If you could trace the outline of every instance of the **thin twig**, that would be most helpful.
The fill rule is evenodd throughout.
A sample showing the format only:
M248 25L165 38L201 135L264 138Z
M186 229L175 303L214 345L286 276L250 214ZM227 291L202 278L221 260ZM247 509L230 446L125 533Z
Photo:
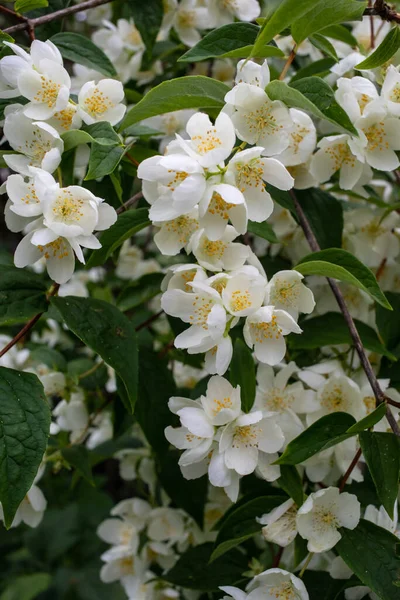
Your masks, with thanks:
M339 489L341 493L342 492L350 476L354 469L357 465L361 456L362 451L360 447L357 452L349 466L347 470L342 478Z
M287 60L279 77L279 80L283 80L289 68L296 56L296 51L297 47L296 43L293 47Z
M41 312L33 317L16 335L0 352L0 358L6 354L13 346L17 344L19 340L23 338L27 333L27 332L31 330L40 318L45 312ZM57 294L59 288L59 284L55 284L52 290L49 292L48 297L49 298Z
M369 20L370 18L370 47L371 49L375 48L375 36L374 19L374 15L370 15ZM368 4L371 9L372 6L372 0L369 0Z
M315 553L311 552L310 552L307 557L299 575L299 578L302 578L313 557Z
M400 14L389 5L383 0L376 0L373 7L369 7L364 10L364 16L376 16L380 17L384 21L400 23Z
M8 34L36 27L68 16L75 13L79 12L105 4L109 3L113 0L87 0L87 1L41 16L30 20L24 18L24 22L14 25L3 30L3 32Z
M327 278L328 283L335 297L349 330L355 348L360 359L361 364L373 391L376 401L377 406L386 401L386 397L380 386L364 349L361 339L351 316L339 287L333 279ZM298 219L307 240L311 248L314 252L318 252L320 247L303 210L293 190L290 190L290 194L293 200ZM389 406L386 410L390 413L387 417L393 431L396 435L400 437L400 430L391 412Z
M137 332L149 326L155 321L162 315L165 313L163 312L165 311L161 310L159 312L153 315L148 319L147 320L136 327L135 330Z
M393 400L392 399L387 397L386 400L387 404L389 404L397 408L400 408L400 402L397 402Z
M17 13L13 10L2 5L0 5L0 12L17 19L21 21L25 21L26 19L24 16Z
M140 191L128 200L116 210L117 214L121 214L121 213L126 211L129 208L135 204L143 197L143 193Z
M275 568L279 567L279 564L283 555L284 547L280 547L278 551L273 560L273 562L272 567Z

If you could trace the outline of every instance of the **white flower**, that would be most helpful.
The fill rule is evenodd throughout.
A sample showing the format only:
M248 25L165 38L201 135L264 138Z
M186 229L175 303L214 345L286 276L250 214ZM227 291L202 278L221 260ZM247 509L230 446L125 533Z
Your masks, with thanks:
M217 374L221 376L227 371L231 361L233 353L233 347L231 339L228 334L225 334L218 342L218 344L211 348L205 355L205 359L204 366L209 374Z
M268 541L277 544L282 547L286 547L293 542L297 534L296 518L297 510L293 500L289 499L269 513L264 515L260 518L257 518L257 521L264 526L262 530L263 537Z
M9 208L15 214L25 218L33 218L42 214L42 207L39 199L36 193L35 183L35 179L30 179L26 182L22 176L18 174L9 175L6 182L6 190L10 201Z
M180 250L187 247L193 235L199 228L198 213L198 209L194 208L190 213L182 215L171 220L162 222L160 221L154 222L154 225L160 228L154 236L154 241L160 251L163 255L172 256L179 254Z
M290 333L302 333L301 329L290 315L286 311L280 310L275 310L273 306L264 306L254 313L247 317L244 327L243 332L246 343L252 349L254 345L254 352L257 359L261 362L272 366L278 364L284 357L286 350L286 345L284 337Z
M47 501L42 491L36 484L42 476L44 469L40 467L38 474L35 479L33 484L22 501L17 510L11 525L12 528L17 527L20 523L24 523L33 528L36 528L41 522L47 506ZM3 508L0 502L0 520L4 520Z
M31 176L28 166L32 166L39 167L51 173L59 166L64 146L63 142L56 130L47 123L39 122L34 122L23 114L21 109L21 105L12 105L6 108L5 114L4 133L10 146L22 154L9 154L4 155L4 160L10 168L26 176Z
M365 110L364 116L360 118L355 122L355 126L359 132L359 139L351 138L350 143L352 152L357 155L359 160L364 160L372 167L378 170L391 171L399 167L400 163L395 151L400 150L400 119L389 116L388 117L384 108L374 103L374 110L369 111Z
M161 289L163 292L167 290L179 289L185 292L192 292L191 282L204 281L207 279L207 275L204 269L197 264L183 263L185 264L180 264L169 267L161 285Z
M317 396L320 406L319 410L308 415L307 419L309 424L328 414L335 412L346 412L352 415L358 421L366 415L366 411L359 386L354 381L347 377L343 376L333 375L329 379L323 386L318 389Z
M211 271L217 272L223 270L234 270L242 267L249 255L249 248L242 244L232 242L239 234L232 226L227 225L223 234L219 240L214 241L209 239L203 229L196 232L192 237L188 246L188 251L192 252L201 266Z
M145 577L145 565L139 556L133 554L133 552L122 551L118 547L114 547L100 555L101 559L105 562L100 571L100 578L103 583L111 583L116 581L128 579L142 582Z
M352 27L352 33L359 45L361 45L365 51L371 50L371 19L373 20L372 25L374 28L374 37L375 47L378 47L389 32L391 28L390 23L381 20L379 16L368 17L370 16L365 16ZM362 60L366 57L361 56L360 60Z
M333 548L342 537L337 528L344 527L350 529L354 529L357 525L360 519L360 504L355 495L344 492L340 493L338 488L330 487L311 494L297 512L297 526L299 533L304 539L308 540L308 550L311 552L324 552Z
M52 413L55 418L55 423L52 423L51 430L52 435L56 434L60 431L67 431L71 433L71 440L74 441L78 439L85 430L89 421L89 415L84 400L83 394L79 393L72 393L69 401L62 400L57 404Z
M400 115L400 74L398 69L392 65L389 65L382 87L381 94L383 100L385 101L388 112L394 116L399 117Z
M256 411L248 414L243 414L234 421L228 424L222 432L219 444L219 452L224 455L224 461L227 468L235 470L240 475L247 475L251 473L256 469L259 459L259 451L268 454L273 454L282 448L284 441L284 437L282 431L270 413L264 414L260 411Z
M311 118L304 112L290 107L289 113L293 123L293 129L290 133L289 138L289 145L279 156L279 161L286 166L295 166L305 163L309 159L315 148L317 139L315 126Z
M188 121L195 113L195 111L191 109L184 109L163 114L148 118L142 121L140 124L161 133L153 136L153 139L161 139L159 150L163 154L168 144L175 139L175 134L177 133L183 137L185 136L185 129Z
M247 600L309 600L309 596L305 586L301 579L289 572L278 568L273 568L265 571L254 578L250 583L247 589L250 593Z
M191 326L176 337L174 345L178 348L188 348L190 353L201 352L206 352L218 344L224 334L226 326L226 312L222 305L222 299L216 290L198 281L190 283L193 292L187 293L179 289L168 290L162 295L161 303L163 310L169 315L177 317Z
M148 515L149 523L147 530L147 534L150 540L158 542L168 541L171 544L182 541L186 537L185 526L185 522L182 513L178 510L165 507L161 507L152 510L150 514Z
M321 183L329 180L335 172L340 171L339 180L339 184L342 189L353 189L360 179L363 172L363 158L359 152L355 152L350 136L346 134L323 137L318 144L319 149L314 155L311 160L310 171L315 180Z
M399 241L393 230L399 226L400 219L398 214L394 211L385 216L382 211L374 212L367 208L363 208L346 213L346 227L348 231L347 239L357 257L370 267L379 267L384 257L388 260L396 258L398 256L400 249Z
M78 111L84 123L89 125L99 121L107 121L112 125L116 125L123 117L126 110L126 106L120 103L124 100L124 90L121 82L113 79L103 79L96 84L94 81L87 82L81 89L78 96Z
M227 114L221 112L213 126L207 114L201 113L197 113L192 116L187 123L186 130L190 139L186 140L182 138L177 134L177 139L181 147L188 155L197 160L200 165L207 168L215 166L228 157L231 153L235 143L235 133L233 123Z
M138 177L143 179L143 193L145 198L151 205L149 216L152 221L168 221L191 212L201 199L206 189L206 183L204 170L195 159L182 153L172 153L165 156L155 156L142 161L138 169Z
M238 62L237 67L237 71L235 79L235 84L244 83L257 86L264 89L270 81L270 72L268 64L266 59L261 66L260 65L250 60L243 59Z
M207 388L206 395L201 397L201 403L207 417L212 424L216 426L225 425L238 417L241 411L240 387L233 388L229 381L219 376L210 377Z
M240 83L225 95L226 109L231 113L231 118L236 130L237 135L241 140L264 147L264 154L271 156L279 154L289 146L289 135L293 127L293 123L288 109L281 101L271 101L264 90L256 86L245 83Z
M49 40L45 42L34 40L31 45L30 55L13 43L5 42L18 56L6 56L0 62L0 72L4 81L11 86L15 86L19 94L31 101L22 109L28 118L43 120L50 118L56 112L65 109L69 100L69 91L71 84L68 72L64 69L61 54L55 45Z
M225 178L227 182L238 187L244 196L246 203L249 219L258 222L263 222L271 215L274 205L270 195L265 188L265 182L269 183L278 188L278 189L287 190L293 187L294 180L287 170L280 161L274 158L265 158L260 156L264 150L262 147L255 147L236 153L229 163Z
M238 588L231 586L223 586L219 588L230 596L224 596L222 600L247 600L248 597L246 593Z
M280 271L275 274L269 282L267 286L267 294L266 303L272 305L276 308L285 310L297 321L299 313L304 313L309 314L313 311L315 304L313 293L302 283L303 275L294 270L289 270L285 271Z
M199 6L198 0L181 0L177 6L175 14L172 21L172 26L183 43L190 47L193 46L202 39L198 29L207 29L209 26L209 15L206 7Z
M337 90L335 93L335 99L347 113L350 119L353 123L363 115L365 109L369 104L370 102L378 100L379 96L376 88L374 84L366 78L357 76L350 78L340 78L337 82Z
M68 105L63 110L57 111L53 114L51 118L47 119L47 123L51 126L60 134L64 133L71 129L80 129L82 125L82 120L78 110L78 106L69 102Z
M210 0L209 7L211 22L207 26L217 27L231 23L236 19L246 22L251 22L260 16L260 6L257 0Z
M224 234L227 224L229 220L239 234L244 234L247 230L247 210L244 196L235 186L224 183L220 183L208 187L199 205L200 225L204 230L208 238L213 241L219 240Z
M240 270L230 274L222 291L222 297L225 308L231 314L238 317L247 316L260 308L264 301L267 281L265 277L261 275L255 267L249 266L244 266Z
M89 430L89 435L86 441L86 445L89 450L93 449L103 443L113 438L113 425L111 413L108 411L104 411L96 416L93 422L93 426Z
M133 19L128 20L119 18L116 25L107 20L103 21L105 27L97 30L93 33L92 38L93 42L98 46L103 49L112 62L116 62L125 49L131 52L144 51L144 45L140 34L134 24Z

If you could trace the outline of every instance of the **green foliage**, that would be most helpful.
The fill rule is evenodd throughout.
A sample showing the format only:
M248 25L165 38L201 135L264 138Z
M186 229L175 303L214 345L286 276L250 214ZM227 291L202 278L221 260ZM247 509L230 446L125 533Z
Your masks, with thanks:
M281 475L278 481L279 486L293 499L295 503L298 507L302 505L305 499L303 488L303 484L302 479L298 471L295 466L282 464L280 468Z
M44 8L49 6L48 0L16 0L14 4L14 11L18 13L23 13L40 8Z
M377 302L387 309L392 310L392 308L386 297L381 290L377 281L372 271L350 253L344 250L343 249L328 249L310 254L300 260L295 269L304 275L318 275L332 278L350 283L368 294Z
M375 51L363 61L361 63L357 64L355 68L359 70L367 70L376 68L384 64L391 59L393 55L397 52L400 47L400 30L396 25L387 35L385 38Z
M396 551L398 544L398 538L384 529L368 521L362 519L354 530L341 529L342 538L336 546L338 553L363 584L368 587L384 600L398 600L400 579L399 577L400 559Z
M319 246L323 249L334 248L340 248L342 244L343 222L343 209L341 203L333 196L325 191L315 188L311 188L303 191L296 191L296 196L302 208L318 242Z
M224 98L229 89L225 84L207 77L201 76L189 76L165 81L148 92L144 98L128 111L121 125L121 131L135 123L147 118L172 111L189 108L210 109L221 109L224 104Z
M136 27L140 33L148 53L151 53L163 20L164 10L162 0L147 0L144 2L141 0L126 0L126 6L131 13Z
M47 287L43 280L39 275L10 266L0 265L0 325L11 325L17 323L23 323L37 314L45 311L47 307L46 292Z
M161 273L149 273L144 275L138 280L129 283L122 289L120 294L117 299L117 307L124 312L133 309L157 296L161 291L160 289L161 283L164 277Z
M64 33L58 33L50 39L59 49L63 57L67 59L97 71L108 77L116 77L117 74L115 68L109 59L100 48L95 45L89 38L77 33L68 32Z
M254 359L253 358L252 353L246 344L239 338L235 341L232 359L230 366L230 379L233 386L240 386L241 402L242 410L246 413L250 411L254 403L256 390L256 380Z
M311 43L322 52L331 58L336 62L339 60L335 49L331 42L327 38L320 34L316 33L310 39Z
M78 473L82 476L92 485L94 485L92 470L90 462L89 452L84 446L76 445L72 445L64 448L61 451L62 456L71 466L75 468Z
M279 243L279 240L273 230L272 226L266 221L262 223L257 223L252 221L248 221L247 231L251 233L268 241L271 243Z
M388 433L364 431L359 436L361 448L376 488L377 494L382 504L385 508L389 516L393 519L394 505L397 499L399 488L400 464L400 445L396 436L392 433Z
M30 575L22 575L16 578L6 589L0 597L0 600L34 600L42 592L48 589L51 579L50 575L47 573L37 573Z
M50 425L50 411L44 393L43 386L35 375L0 367L0 499L3 508L5 525L9 529L20 504L31 487L40 465L46 448Z
M89 298L80 298L72 296L62 298L51 298L52 305L60 312L63 319L71 331L81 339L83 343L100 355L107 364L112 367L123 381L132 414L137 399L138 379L138 355L135 329L127 318L117 308L106 302Z

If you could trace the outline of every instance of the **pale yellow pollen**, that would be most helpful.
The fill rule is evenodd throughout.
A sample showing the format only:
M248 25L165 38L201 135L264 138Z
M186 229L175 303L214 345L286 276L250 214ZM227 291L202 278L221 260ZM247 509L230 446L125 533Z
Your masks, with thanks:
M360 108L361 114L363 114L365 108L370 101L372 99L366 94L361 94L359 98L358 99L358 104Z
M400 101L400 83L396 83L392 90L390 94L390 101L397 103L399 103Z
M227 244L220 240L213 241L206 239L203 243L203 250L204 254L210 257L213 257L217 259L221 259L222 258L227 247Z
M120 563L120 567L123 574L127 575L133 572L134 563L134 559L133 556L129 556L131 557L125 557L121 559Z
M68 106L67 108L61 111L59 111L54 114L54 118L58 120L61 126L64 130L69 130L71 127L73 118L76 112L74 107L72 106Z
M181 278L183 279L184 283L184 290L187 292L193 291L192 290L191 286L187 285L190 283L194 280L196 273L195 269L192 271L185 271L181 273Z
M316 510L315 517L313 521L314 528L318 530L323 530L329 527L338 527L339 525L336 515L330 511L326 507L322 507Z
M181 10L176 14L176 19L178 27L187 28L193 27L195 24L196 16L196 12L193 10Z
M84 203L82 199L74 197L70 191L64 189L60 195L57 198L52 209L54 214L65 222L80 221L84 214L82 208Z
M39 250L43 255L45 259L54 258L62 259L68 256L69 254L67 247L61 237L60 237L55 240L43 246L39 245L37 246Z
M40 75L41 83L41 89L37 91L36 95L34 96L33 101L47 104L48 107L52 107L56 102L61 85L56 83L44 75Z
M287 409L293 404L294 400L294 396L282 389L276 387L272 387L266 392L264 396L264 407L268 410L275 412L283 412Z
M275 288L273 294L272 293L273 301L270 302L277 301L287 307L293 307L297 305L299 299L300 293L300 282L290 282L286 280L281 279L277 279L275 284Z
M231 203L227 203L218 192L214 192L211 199L210 203L208 207L208 213L214 216L218 216L227 221L228 221L229 217L229 210L235 207L235 205Z
M263 133L266 132L271 134L283 129L283 125L279 125L275 117L272 113L272 107L270 102L267 102L259 108L247 113L243 115L246 122L251 133L259 136Z
M142 41L140 34L136 27L133 25L131 25L130 29L125 38L127 42L132 44L133 45L140 45Z
M339 170L343 165L347 165L354 169L356 162L356 157L352 154L350 149L347 143L343 142L324 148L324 151L328 156L334 163L335 170Z
M107 96L101 91L96 87L91 94L84 101L85 111L89 114L94 117L103 115L106 111L115 106L108 96Z
M208 296L204 296L196 295L192 303L193 311L189 318L190 324L200 326L207 331L208 328L207 319L213 307L213 303Z
M307 134L309 133L309 129L305 127L298 124L295 124L295 126L294 130L291 134L291 143L292 149L294 153L298 153L300 144L304 139Z
M32 204L36 204L40 202L36 194L34 185L31 183L26 185L29 191L21 198L22 202L28 205Z
M363 402L366 407L367 411L367 414L370 414L374 410L376 406L376 402L375 397L371 396L367 396L363 398Z
M236 182L239 189L243 194L247 188L259 188L260 191L264 190L265 186L263 179L263 171L262 164L260 159L255 159L247 163L236 163Z
M252 303L250 299L250 294L248 290L243 291L241 290L237 290L231 293L230 307L232 311L237 312L244 310L251 307Z
M221 410L231 408L232 406L232 401L230 397L224 397L221 401L221 399L214 398L213 401L214 408L213 409L213 414L216 416Z
M179 129L180 123L178 118L174 115L165 115L162 120L163 122L164 132L168 135L172 135Z
M298 600L298 595L296 591L295 591L291 582L285 582L280 585L270 588L268 591L269 594L276 598L276 600Z
M42 161L45 155L52 147L50 140L43 137L42 132L38 126L34 126L32 132L32 140L26 142L26 146L25 148L21 146L17 148L21 153L28 155L31 159L30 166L39 165Z
M168 222L165 224L166 230L170 233L175 234L178 238L179 243L184 246L189 240L191 236L198 228L198 222L196 219L192 218L187 215L183 215Z
M339 385L335 385L331 390L323 392L321 398L321 404L330 412L346 411L347 406L347 402L342 389Z
M176 172L172 170L168 170L169 173L174 173L173 177L167 185L168 189L172 192L175 191L176 187L186 179L189 175L188 173L184 171L180 171Z
M235 427L232 445L233 448L247 447L245 448L254 447L258 448L258 436L262 433L261 429L253 425L246 425L248 426Z
M368 147L366 148L370 151L374 151L377 150L382 151L385 149L389 149L389 145L386 139L386 135L384 125L383 121L375 124L363 131L366 137L368 142Z
M226 288L227 282L227 280L225 279L218 279L211 284L211 287L216 290L219 294L222 294L222 291Z
M282 329L278 325L276 316L273 316L270 322L261 322L257 323L251 322L250 327L252 335L256 343L262 343L266 340L271 339L279 339L282 333Z
M369 236L373 237L377 237L385 233L385 228L381 225L380 221L378 218L374 219L369 223L365 226L360 228L360 231L367 233Z
M212 127L203 135L193 136L192 140L196 145L198 154L203 155L210 151L222 146L222 140L218 136L216 127Z

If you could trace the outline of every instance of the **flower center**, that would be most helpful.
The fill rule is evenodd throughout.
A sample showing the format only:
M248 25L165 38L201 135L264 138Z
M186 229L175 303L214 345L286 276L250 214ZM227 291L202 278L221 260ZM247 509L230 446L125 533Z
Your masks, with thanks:
M114 107L114 103L101 91L97 88L95 88L90 96L87 97L84 101L84 106L87 113L94 117L98 115L102 115L108 110L113 107Z
M214 127L207 131L205 135L193 136L192 140L195 144L197 148L197 152L202 155L203 155L210 151L222 146L222 140L218 137L216 128Z
M253 425L246 425L248 426L236 427L235 430L232 444L233 448L247 447L258 447L258 436L261 432L261 430Z
M241 290L237 290L232 293L230 303L231 311L238 312L251 307L252 303L250 299L250 294L248 290L243 291Z
M254 338L256 343L262 343L268 339L279 339L282 333L282 329L278 326L277 321L277 317L273 316L270 322L251 323L250 326L252 334Z
M56 200L53 208L53 212L56 217L60 218L63 222L68 223L78 221L82 218L83 214L82 207L84 203L82 199L75 198L70 191L65 190L63 193L58 196Z
M322 397L322 405L330 412L346 411L347 405L348 405L347 398L344 396L342 388L338 385L335 385L331 390L323 392Z
M180 10L177 15L177 25L180 27L185 28L189 28L194 26L195 22L196 14L194 10Z
M271 102L266 102L261 107L244 115L244 119L246 120L250 132L259 136L263 133L273 134L278 130L282 129L282 125L278 125L276 118L272 113Z
M69 254L69 252L63 238L60 237L55 240L43 246L39 245L37 246L39 250L43 255L46 260L52 257L60 259L67 257Z
M167 185L168 189L172 192L175 191L176 187L186 179L189 175L187 172L182 171L176 172L172 170L168 170L169 173L174 173L173 178Z
M207 296L200 296L196 295L192 303L193 309L192 315L190 315L189 320L191 325L200 325L203 329L207 330L208 328L207 320L211 310L213 306L213 301Z
M354 168L356 161L356 157L352 154L347 142L336 144L328 147L323 150L334 163L336 170L339 170L343 165L347 165Z
M280 585L273 587L269 589L269 593L278 600L297 600L299 597L293 586L291 582L285 582Z
M380 122L371 126L367 129L363 130L368 142L368 150L373 151L377 150L381 151L384 149L389 149L389 145L386 139L386 135L384 127L384 122Z
M56 102L61 85L56 83L44 75L41 75L41 88L36 94L33 99L33 101L47 104L48 107L52 107Z
M220 259L223 257L227 244L220 240L213 241L206 239L203 245L203 251L206 256L212 257L216 259Z
M264 183L262 178L263 174L263 169L261 165L261 161L259 159L255 159L248 164L238 163L236 165L236 182L241 192L245 192L247 187L254 188L259 188L264 189Z
M399 103L400 101L400 83L396 83L392 90L390 94L390 99L392 102Z
M168 232L178 235L179 244L186 245L189 240L191 236L198 228L198 222L197 220L186 215L181 216L168 222L165 225Z
M230 397L224 397L221 401L221 399L214 398L213 401L214 408L213 409L213 414L216 416L220 411L224 409L231 408L232 406L232 401Z
M226 202L218 192L214 192L211 199L208 209L208 213L212 215L218 216L227 221L229 218L229 210L235 206L234 204Z

